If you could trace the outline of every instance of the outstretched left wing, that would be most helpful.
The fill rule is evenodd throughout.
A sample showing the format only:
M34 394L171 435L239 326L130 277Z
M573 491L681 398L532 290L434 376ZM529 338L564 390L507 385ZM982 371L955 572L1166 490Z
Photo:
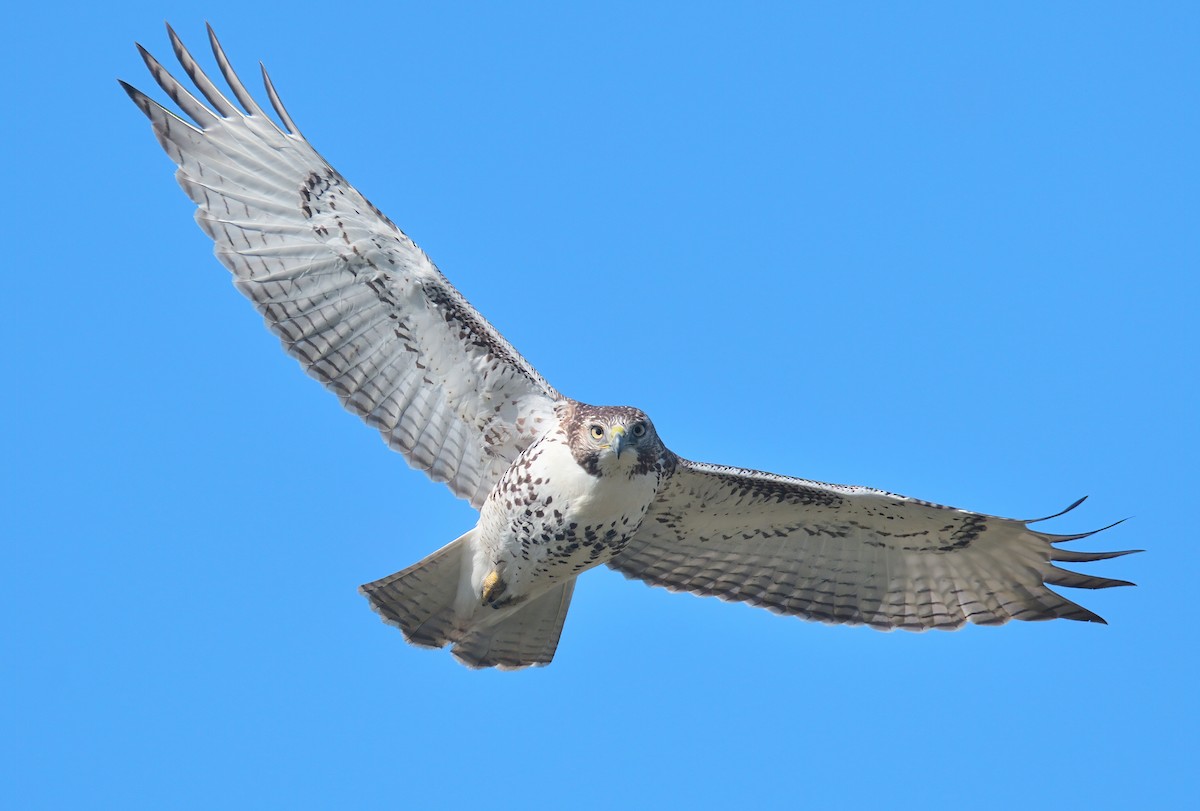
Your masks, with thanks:
M1048 585L1095 589L1131 584L1125 581L1081 574L1056 567L1053 562L1090 562L1141 551L1075 552L1056 546L1094 534L1050 535L1029 528L1032 522L988 516L864 488L835 485L680 459L674 475L663 487L636 534L608 565L629 576L666 588L750 603L780 613L833 623L866 624L879 629L955 629L967 622L986 625L1002 624L1011 619L1036 620L1059 618L1103 622L1099 616L1056 593Z
M236 287L252 301L289 354L414 465L479 507L503 472L554 419L553 406L560 396L444 277L417 246L340 175L307 142L286 112L264 70L265 87L283 130L263 112L236 76L210 27L209 36L216 61L240 108L219 91L168 25L171 41L180 65L209 105L200 102L139 45L153 77L191 122L182 119L125 83L121 84L152 123L162 147L178 165L177 179L198 207L197 222L214 241L216 255L233 274Z

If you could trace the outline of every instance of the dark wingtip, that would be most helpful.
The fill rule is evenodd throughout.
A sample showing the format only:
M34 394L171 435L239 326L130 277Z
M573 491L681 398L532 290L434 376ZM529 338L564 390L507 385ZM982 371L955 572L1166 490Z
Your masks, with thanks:
M173 28L169 23L165 23L168 36L174 48L178 54L178 50L182 45L182 41L175 30Z
M1140 549L1097 552L1078 551L1052 546L1051 549L1050 560L1059 562L1076 563L1085 563L1116 558L1145 551ZM1052 540L1052 543L1060 543L1060 540Z
M145 112L147 108L148 100L146 96L140 90L121 79L117 79L119 84L133 102L141 109Z
M1044 517L1027 520L1026 524L1036 523L1052 519L1066 514L1070 512L1087 500L1088 496L1085 495L1074 502L1064 509L1054 514Z
M1061 543L1084 539L1117 526L1125 522L1128 518L1123 518L1103 527L1093 530L1081 533L1062 535L1050 535L1051 543ZM1135 551L1145 551L1143 550L1132 550Z

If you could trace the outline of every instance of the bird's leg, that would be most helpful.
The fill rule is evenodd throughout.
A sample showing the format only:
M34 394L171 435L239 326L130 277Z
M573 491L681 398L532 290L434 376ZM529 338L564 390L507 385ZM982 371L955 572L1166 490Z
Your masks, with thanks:
M482 602L486 605L490 605L495 606L497 602L507 589L507 584L502 579L499 569L493 569L483 580L481 595Z

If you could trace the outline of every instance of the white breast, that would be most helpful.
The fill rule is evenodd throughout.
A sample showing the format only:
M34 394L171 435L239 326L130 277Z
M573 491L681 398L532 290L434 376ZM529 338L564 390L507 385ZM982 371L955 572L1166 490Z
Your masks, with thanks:
M608 560L622 540L636 530L655 495L658 481L656 474L629 476L636 455L606 461L600 476L590 475L576 460L559 432L551 432L520 456L482 507L477 538L473 581L480 583L499 563L510 594L532 596L569 577ZM602 549L596 545L599 538L606 542Z
M597 523L618 516L642 511L654 496L656 483L655 476L628 476L628 470L637 460L632 452L625 458L603 467L603 475L598 477L590 474L577 462L567 445L560 441L547 441L543 451L533 463L534 475L544 478L543 489L554 497L555 503L565 503L577 522Z

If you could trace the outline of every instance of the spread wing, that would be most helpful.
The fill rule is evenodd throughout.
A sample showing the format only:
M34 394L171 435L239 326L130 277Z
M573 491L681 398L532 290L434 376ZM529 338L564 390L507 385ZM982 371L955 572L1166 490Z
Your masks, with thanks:
M1099 616L1050 590L1047 585L1095 589L1132 584L1060 569L1053 562L1091 562L1133 552L1075 552L1056 546L1094 534L1050 535L1028 528L1033 521L1007 519L959 510L867 488L826 484L747 470L682 461L664 486L633 539L609 565L630 577L668 588L763 606L775 612L834 623L865 624L881 629L954 629L965 623L1002 624L1010 619L1035 620L1058 618L1103 622Z
M121 84L151 121L159 142L178 166L177 179L198 207L197 222L214 241L216 255L233 274L236 287L253 302L286 350L409 461L478 507L502 473L553 417L553 404L560 396L461 295L413 242L350 185L308 143L288 116L264 70L265 90L284 127L277 126L254 101L231 68L210 26L209 36L218 65L240 108L223 95L167 26L179 64L209 105L198 100L139 45L153 78L191 121L182 119L127 84Z

